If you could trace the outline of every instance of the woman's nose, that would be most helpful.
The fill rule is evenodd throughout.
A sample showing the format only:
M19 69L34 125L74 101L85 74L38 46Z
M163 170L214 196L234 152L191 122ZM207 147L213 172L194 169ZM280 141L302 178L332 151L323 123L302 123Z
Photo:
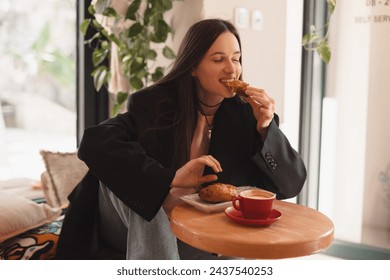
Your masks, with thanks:
M236 72L236 70L235 65L231 62L226 62L226 64L224 70L227 74L231 74Z

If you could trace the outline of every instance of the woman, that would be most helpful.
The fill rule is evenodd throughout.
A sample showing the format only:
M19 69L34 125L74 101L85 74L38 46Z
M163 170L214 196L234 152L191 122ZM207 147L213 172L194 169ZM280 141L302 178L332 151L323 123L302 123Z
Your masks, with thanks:
M169 217L171 209L180 202L180 195L195 193L202 184L216 181L237 185L251 185L274 191L279 199L294 197L299 193L306 179L306 169L298 153L294 150L278 127L278 118L274 111L274 100L262 89L250 87L246 90L247 98L241 98L224 84L233 79L241 79L241 45L239 35L231 23L218 19L207 19L194 24L187 33L180 48L174 66L168 75L154 85L130 95L127 113L119 115L85 131L78 154L91 170L70 197L71 204L66 217L59 244L59 258L66 258L77 253L69 249L72 244L80 251L78 258L91 258L91 243L87 255L84 250L86 238L79 238L80 231L75 229L83 225L88 233L98 232L99 237L93 240L103 240L116 250L126 247L128 259L178 259L176 241L169 229ZM191 258L199 252L179 243L181 258ZM99 218L96 224L92 218L91 214Z

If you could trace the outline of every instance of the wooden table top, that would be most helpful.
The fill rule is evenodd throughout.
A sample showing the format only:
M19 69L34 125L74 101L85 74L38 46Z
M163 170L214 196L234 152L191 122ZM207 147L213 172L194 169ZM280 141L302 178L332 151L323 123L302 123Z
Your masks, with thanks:
M274 223L265 227L241 225L233 221L226 216L224 212L208 213L197 209L192 206L186 204L175 207L172 212L170 217L171 225L171 229L178 239L192 246L202 250L226 256L254 259L273 259L297 257L314 254L324 250L330 246L334 238L334 225L329 218L317 210L297 204L284 201L275 201L274 208L281 212L282 216Z

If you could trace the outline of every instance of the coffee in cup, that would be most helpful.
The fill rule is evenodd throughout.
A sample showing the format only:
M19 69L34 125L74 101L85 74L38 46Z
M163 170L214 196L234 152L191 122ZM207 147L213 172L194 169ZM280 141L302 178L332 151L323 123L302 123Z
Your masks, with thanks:
M241 211L243 217L247 219L267 219L270 215L273 209L273 205L276 198L276 194L265 190L259 189L254 190L247 190L241 192L233 198L232 203L233 206L236 210Z

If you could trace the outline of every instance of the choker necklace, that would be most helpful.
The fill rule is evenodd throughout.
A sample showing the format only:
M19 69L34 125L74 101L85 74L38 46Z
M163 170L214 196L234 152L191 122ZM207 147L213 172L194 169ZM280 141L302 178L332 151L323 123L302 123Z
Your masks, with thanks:
M206 121L206 123L208 127L208 136L207 134L209 141L211 138L213 126L213 124L210 124L206 114L204 112L202 108L200 107L202 106L198 106L199 110L199 111L201 114L202 115L203 115Z
M223 98L222 101L214 105L209 105L203 102L198 98L197 99L198 102L206 107L211 108L216 107L222 103L223 102Z

